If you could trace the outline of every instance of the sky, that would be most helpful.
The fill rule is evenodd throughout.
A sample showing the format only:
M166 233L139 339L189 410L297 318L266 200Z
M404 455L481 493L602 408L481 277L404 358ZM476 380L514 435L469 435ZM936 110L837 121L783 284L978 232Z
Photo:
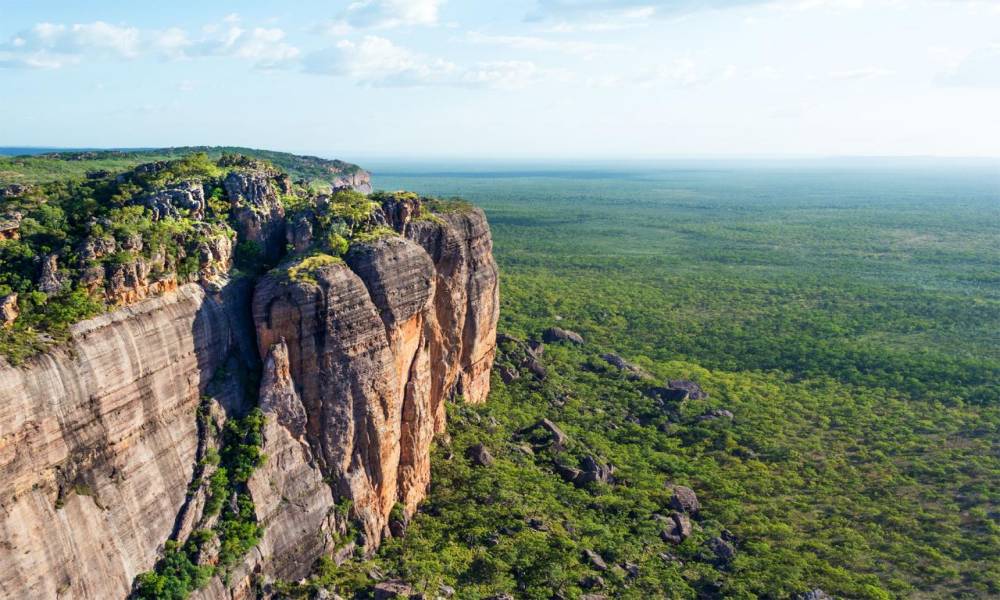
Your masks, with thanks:
M937 156L1000 157L1000 0L405 0L278 0L137 2L133 0L0 0L0 146L151 147L182 145L239 145L341 157L610 159L695 157Z

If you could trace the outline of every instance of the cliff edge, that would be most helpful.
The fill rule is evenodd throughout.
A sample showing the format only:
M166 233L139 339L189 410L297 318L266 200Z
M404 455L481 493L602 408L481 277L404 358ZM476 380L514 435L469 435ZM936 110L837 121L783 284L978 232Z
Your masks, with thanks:
M355 552L370 553L416 510L430 483L430 451L435 435L445 431L445 401L484 402L488 393L498 317L498 276L488 224L481 210L402 193L366 195L367 178L355 188L315 194L296 186L280 171L246 160L212 179L142 194L135 204L165 220L172 211L196 222L219 201L228 203L226 221L195 226L204 235L182 242L180 257L163 251L155 269L140 252L144 240L132 241L128 254L108 263L96 262L69 275L51 272L102 297L113 310L71 325L64 341L16 365L0 360L0 597L63 598L153 597L169 585L197 598L252 598L263 580L303 578L319 556L341 561ZM94 235L87 239L99 261L101 243L120 251L123 241ZM177 268L192 255L197 261L183 273Z

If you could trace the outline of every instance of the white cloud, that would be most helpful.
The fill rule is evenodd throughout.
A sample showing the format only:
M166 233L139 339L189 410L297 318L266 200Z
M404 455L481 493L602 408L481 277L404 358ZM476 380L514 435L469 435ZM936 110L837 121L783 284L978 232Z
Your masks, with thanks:
M244 29L235 25L231 25L217 35L210 35L204 40L193 47L192 52L213 56L228 56L250 61L260 68L270 68L296 59L300 53L299 49L285 41L285 32L278 28L260 28Z
M262 68L270 68L296 59L300 53L298 49L285 41L285 32L277 28L242 28L237 15L230 15L219 25L206 26L196 37L177 27L157 31L112 25L99 21L93 23L67 25L63 24L41 23L12 37L6 44L0 44L0 67L43 68L53 69L77 64L88 58L106 58L133 59L148 56L170 59L179 59L203 56L223 56L249 61Z
M335 20L324 25L320 28L333 35L344 35L356 29L384 29L415 26L430 26L438 24L441 8L446 0L355 0Z
M540 77L540 69L528 61L505 61L483 62L468 66L460 66L450 61L426 56L397 45L385 38L374 35L367 35L357 42L342 40L333 47L307 55L303 61L305 70L310 73L346 77L365 85L390 87L431 86L485 87L513 89L525 86Z
M30 29L16 34L5 44L0 44L0 67L15 67L53 69L77 63L85 56L93 56L131 59L137 57L140 51L139 29L112 25L99 20L93 23L68 25L49 23L39 23Z

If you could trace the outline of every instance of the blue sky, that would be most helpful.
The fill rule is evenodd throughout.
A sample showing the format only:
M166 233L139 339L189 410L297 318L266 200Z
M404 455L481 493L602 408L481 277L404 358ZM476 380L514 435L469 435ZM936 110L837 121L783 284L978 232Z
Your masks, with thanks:
M469 158L590 158L750 156L1000 156L1000 0L509 0L502 2L426 0L175 2L0 0L0 145L108 146L125 147L200 144L235 144L346 157Z

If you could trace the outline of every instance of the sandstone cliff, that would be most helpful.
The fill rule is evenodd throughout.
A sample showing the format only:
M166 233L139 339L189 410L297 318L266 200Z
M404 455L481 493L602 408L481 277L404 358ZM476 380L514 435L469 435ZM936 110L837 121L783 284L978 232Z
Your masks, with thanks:
M410 195L384 198L371 218L382 233L354 242L343 258L293 271L300 258L286 258L283 266L255 280L226 281L231 243L202 248L200 282L162 288L144 287L142 294L120 296L122 308L73 326L70 342L17 367L0 364L0 598L125 598L138 574L153 568L168 539L183 543L195 530L210 531L219 517L208 512L212 452L220 449L222 425L258 405L266 419L261 435L266 460L238 489L251 500L261 534L251 550L193 595L199 598L251 598L260 579L301 579L320 555L342 560L356 549L371 553L390 532L390 514L399 506L408 517L425 496L431 476L429 458L434 435L445 430L445 400L485 401L493 359L498 311L498 282L488 226L482 211L468 207L434 214L421 199ZM281 183L273 174L240 173L224 180L242 240L258 241L268 254L284 253L285 217L277 196ZM200 550L199 564L217 564L218 547Z

